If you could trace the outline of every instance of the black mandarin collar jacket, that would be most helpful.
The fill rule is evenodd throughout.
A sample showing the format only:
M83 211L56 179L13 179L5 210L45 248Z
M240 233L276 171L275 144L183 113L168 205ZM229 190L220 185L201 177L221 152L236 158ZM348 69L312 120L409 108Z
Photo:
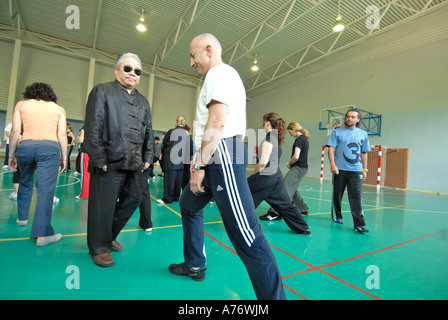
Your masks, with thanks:
M126 89L116 80L112 82L100 84L94 87L89 95L86 107L84 130L85 134L83 149L89 156L89 171L93 172L93 168L100 168L105 165L122 170L142 170L144 162L153 163L154 147L154 138L150 106L146 98L135 89L129 94Z

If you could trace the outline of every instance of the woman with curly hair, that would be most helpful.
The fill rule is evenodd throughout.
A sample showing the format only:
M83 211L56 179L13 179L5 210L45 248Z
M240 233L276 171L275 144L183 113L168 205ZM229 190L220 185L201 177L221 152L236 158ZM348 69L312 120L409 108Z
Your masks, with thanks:
M67 153L66 116L65 110L57 104L57 98L52 88L48 84L36 82L26 88L24 95L25 100L18 102L15 107L12 122L12 131L10 137L9 160L9 166L11 170L16 171L19 165L21 176L18 194L18 215L17 224L23 226L27 224L33 191L34 177L36 172L36 183L37 197L35 213L30 238L37 239L36 246L44 246L60 240L62 236L55 233L51 225L52 208L58 174L66 169ZM17 141L23 127L22 139L19 147Z
M291 159L287 162L287 166L290 170L286 174L284 178L285 187L289 196L293 202L300 210L303 215L308 215L309 208L304 201L298 190L300 183L307 173L308 171L308 160L309 140L310 136L307 130L301 126L298 122L290 122L287 128L290 135L295 138L295 140L292 148ZM275 212L274 208L270 208L267 214L259 218L263 220L276 220L282 218Z
M285 137L285 120L275 113L268 113L263 116L263 127L267 133L266 137L260 144L258 152L258 162L248 180L249 187L256 207L264 200L276 210L290 228L297 233L310 236L311 232L299 209L291 200L286 190L282 173L279 167L279 162L282 152L282 147Z

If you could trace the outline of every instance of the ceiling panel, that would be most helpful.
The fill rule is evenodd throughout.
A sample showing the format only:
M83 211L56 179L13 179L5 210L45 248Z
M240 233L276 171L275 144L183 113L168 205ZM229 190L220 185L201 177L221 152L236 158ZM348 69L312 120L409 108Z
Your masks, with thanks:
M249 91L261 87L299 69L304 65L320 59L331 59L333 52L372 38L395 26L447 7L448 0L265 0L120 0L5 0L0 2L0 38L12 40L20 37L25 42L46 46L86 57L94 57L100 60L111 60L119 54L127 51L137 53L151 72L195 84L199 79L189 64L189 43L194 36L206 32L214 33L223 45L223 60L238 69ZM66 21L72 13L67 10L71 6L79 7L80 29L70 29L66 28ZM335 33L331 30L339 9L347 28L341 33ZM143 8L148 31L140 34L135 28ZM260 70L256 75L249 69L256 54ZM377 28L371 27L378 20ZM436 26L433 32L440 32ZM375 7L379 11L370 11Z

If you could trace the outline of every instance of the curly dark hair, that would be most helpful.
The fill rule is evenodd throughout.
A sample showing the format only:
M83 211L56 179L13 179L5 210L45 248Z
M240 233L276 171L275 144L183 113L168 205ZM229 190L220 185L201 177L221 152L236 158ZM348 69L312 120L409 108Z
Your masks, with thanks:
M285 138L285 130L286 132L285 126L285 122L283 118L282 118L277 114L273 112L266 114L263 117L263 121L268 121L271 123L271 127L278 130L278 142L280 146L282 146L284 142Z
M57 102L57 97L54 92L51 86L45 83L42 83L36 82L31 85L27 86L24 93L23 92L23 97L26 99L33 99L38 100L51 101L55 103Z

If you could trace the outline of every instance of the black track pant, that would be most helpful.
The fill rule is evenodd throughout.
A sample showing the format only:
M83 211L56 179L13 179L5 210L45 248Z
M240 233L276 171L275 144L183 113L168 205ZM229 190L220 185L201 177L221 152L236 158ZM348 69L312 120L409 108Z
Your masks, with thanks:
M162 199L165 203L170 203L179 201L180 196L181 192L183 175L183 169L179 170L164 170L164 195Z
M145 229L152 228L153 226L151 218L151 200L148 179L151 171L150 167L142 172L141 177L142 199L139 208L140 213L139 226Z
M284 219L286 224L294 231L298 233L302 233L309 229L307 222L304 219L298 207L294 205L286 190L283 177L279 176L280 177L265 176L258 174L256 174L249 177L248 180L249 187L253 198L255 207L258 207L260 203L264 200Z
M339 170L339 175L333 174L333 195L332 218L342 219L341 208L341 204L344 192L347 186L348 196L350 207L351 213L353 217L354 227L365 226L365 222L362 210L361 196L362 192L363 175L362 172L357 172L345 171Z

